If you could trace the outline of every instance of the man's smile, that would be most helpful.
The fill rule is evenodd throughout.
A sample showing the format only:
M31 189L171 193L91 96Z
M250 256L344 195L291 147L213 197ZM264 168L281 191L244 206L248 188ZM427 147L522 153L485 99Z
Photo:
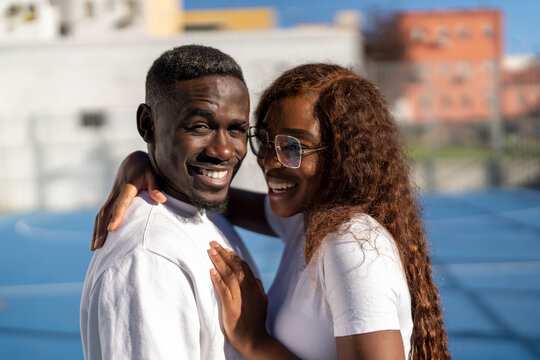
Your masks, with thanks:
M193 171L191 171L195 178L201 181L207 185L211 187L222 187L227 185L231 181L234 167L211 166L201 166L189 164L188 167Z

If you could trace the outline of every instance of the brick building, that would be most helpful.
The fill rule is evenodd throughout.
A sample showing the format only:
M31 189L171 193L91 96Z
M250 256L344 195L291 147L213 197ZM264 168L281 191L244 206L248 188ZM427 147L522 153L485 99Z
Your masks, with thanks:
M398 15L399 28L405 47L405 58L412 69L405 85L403 99L406 104L406 120L415 123L428 122L435 120L456 122L467 121L480 121L490 118L498 105L498 70L502 60L503 29L501 12L496 9L478 8L480 9L435 10L403 12Z
M503 71L501 79L501 92L502 106L504 118L510 120L531 117L538 117L540 114L540 57L528 54L522 55L506 55L503 62Z

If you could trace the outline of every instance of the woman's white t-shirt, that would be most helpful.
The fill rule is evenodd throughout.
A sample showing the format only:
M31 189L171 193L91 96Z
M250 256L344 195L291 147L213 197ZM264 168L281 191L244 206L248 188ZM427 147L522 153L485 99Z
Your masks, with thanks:
M385 330L400 330L407 359L411 348L412 324L410 295L399 255L392 236L374 219L364 214L357 214L337 232L327 235L307 267L304 256L304 216L300 214L287 218L281 218L273 213L266 197L265 206L266 216L271 228L284 240L285 248L277 274L268 294L268 310L267 327L272 336L294 354L302 359L337 359L335 337L339 337Z

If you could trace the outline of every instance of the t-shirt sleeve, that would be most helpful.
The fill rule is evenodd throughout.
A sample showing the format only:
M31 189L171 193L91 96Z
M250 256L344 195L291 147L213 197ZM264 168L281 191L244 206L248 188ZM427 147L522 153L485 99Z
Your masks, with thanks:
M266 195L264 203L265 215L269 225L272 229L282 240L286 240L290 231L295 231L301 226L303 231L303 213L297 214L286 218L280 217L273 212L270 205L269 197Z
M346 232L338 235L333 234L326 238L321 245L319 269L322 288L333 318L334 336L346 336L384 330L393 330L400 329L398 314L398 278L403 276L399 256L393 245L393 241L388 234L377 234L376 239L365 237L362 241L362 235Z
M199 335L200 325L194 295L187 277L178 266L152 253L142 253L135 257L126 259L120 266L111 268L104 272L92 290L90 307L89 322L88 326L95 326L99 332L99 347L95 340L88 342L94 345L89 351L89 359L157 359L200 358L200 340Z

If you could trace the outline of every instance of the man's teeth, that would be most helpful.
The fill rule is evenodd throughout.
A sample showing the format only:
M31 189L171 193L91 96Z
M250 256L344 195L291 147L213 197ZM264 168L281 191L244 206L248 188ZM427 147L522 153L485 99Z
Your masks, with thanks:
M202 168L200 168L200 170L201 174L202 174L213 179L220 179L224 178L227 174L228 172L227 170L223 171L215 171L209 170Z
M271 190L276 193L284 192L296 186L296 184L292 183L277 183L269 181L268 180L268 185Z

